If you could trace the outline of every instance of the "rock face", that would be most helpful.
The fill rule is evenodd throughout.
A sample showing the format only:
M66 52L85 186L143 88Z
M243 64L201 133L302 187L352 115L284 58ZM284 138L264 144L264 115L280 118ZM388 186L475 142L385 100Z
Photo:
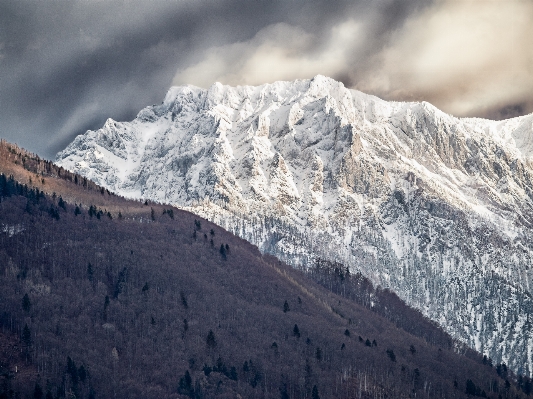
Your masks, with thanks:
M162 104L144 108L132 122L107 121L103 128L80 135L57 156L56 163L125 196L171 203L202 215L292 264L305 267L319 258L341 262L393 291L459 339L491 357L495 363L505 362L519 373L531 374L533 370L533 302L531 297L533 242L533 114L500 122L477 119L457 119L426 103L392 103L346 88L340 83L320 75L313 79L274 83L255 87L229 87L217 83L207 90L189 86L171 88Z

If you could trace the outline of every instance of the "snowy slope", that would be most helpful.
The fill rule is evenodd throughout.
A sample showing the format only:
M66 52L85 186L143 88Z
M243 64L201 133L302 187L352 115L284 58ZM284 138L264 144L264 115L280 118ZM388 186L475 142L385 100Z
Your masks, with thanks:
M123 195L175 204L204 216L296 266L307 266L317 258L336 260L358 270L378 284L393 289L399 296L447 329L453 335L493 358L495 362L505 361L518 372L533 372L533 335L529 317L533 310L531 294L533 244L533 114L500 122L477 119L457 119L426 103L394 103L345 88L341 83L319 75L313 79L281 82L254 87L229 87L217 83L207 90L189 86L171 88L162 104L143 109L131 123L108 120L103 128L80 135L57 157L57 163Z

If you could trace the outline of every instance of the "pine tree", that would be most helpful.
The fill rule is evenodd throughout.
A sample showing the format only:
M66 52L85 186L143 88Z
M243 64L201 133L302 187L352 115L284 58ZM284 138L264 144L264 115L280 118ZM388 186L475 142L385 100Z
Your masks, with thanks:
M312 391L312 399L320 399L319 392L318 394L318 389L316 385L314 385Z
M87 373L85 367L82 365L81 365L78 370L78 372L79 380L83 383L85 382L87 375Z
M217 345L216 339L214 334L212 330L209 330L206 340L207 347L211 349L216 347Z
M27 293L26 293L23 298L22 303L22 307L24 311L28 313L31 309L31 302Z
M289 395L287 391L287 385L285 382L282 387L280 389L280 398L283 399L290 399Z
M192 384L192 379L188 370L187 369L184 376L180 379L178 389L178 393L188 396L192 398L194 397L194 390Z
M148 291L149 290L149 286L148 282L146 282L142 289L142 291L143 293Z
M298 324L295 324L293 330L293 335L297 337L298 338L300 338L301 334L300 335L300 331L297 325Z
M110 303L110 301L109 296L106 295L104 303L104 308L102 317L104 322L107 322L107 309Z
M183 291L180 291L180 296L181 302L184 308L187 309L188 307L188 303L185 295Z
M318 361L321 361L322 359L322 352L320 347L317 347L316 350L315 356Z
M44 395L43 391L41 387L38 383L36 383L34 389L33 398L36 399L42 399Z
M288 302L285 300L283 307L283 312L285 313L291 310L290 309Z
M472 380L468 379L467 378L465 394L475 396L476 394L476 386Z
M93 277L94 273L91 263L89 261L87 268L87 276L89 280L90 281L92 282L93 281Z
M22 342L28 347L30 347L32 344L31 332L27 324L25 324L22 334Z

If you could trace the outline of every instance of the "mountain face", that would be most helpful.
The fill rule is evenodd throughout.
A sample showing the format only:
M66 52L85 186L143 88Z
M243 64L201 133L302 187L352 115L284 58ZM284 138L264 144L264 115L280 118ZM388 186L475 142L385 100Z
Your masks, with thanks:
M293 265L306 268L320 259L343 264L396 293L459 339L498 362L505 362L519 373L530 374L533 370L533 335L530 318L533 308L531 295L533 243L533 114L500 122L477 119L459 119L446 114L427 103L388 102L344 87L341 83L319 75L313 79L281 82L254 87L229 87L217 83L207 90L189 86L171 88L162 104L144 108L132 122L107 121L103 128L80 135L57 156L56 163L124 196L154 200L179 206L209 219Z

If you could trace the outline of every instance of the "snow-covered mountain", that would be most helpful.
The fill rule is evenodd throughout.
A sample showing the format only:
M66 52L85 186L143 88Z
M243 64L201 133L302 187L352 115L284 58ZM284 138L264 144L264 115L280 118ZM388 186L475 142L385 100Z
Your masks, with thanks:
M312 79L262 85L230 87L216 83L207 90L191 86L171 87L163 103L143 109L131 123L108 120L103 128L80 135L56 158L57 163L123 195L174 204L210 219L293 265L305 266L320 258L341 262L380 285L391 289L453 335L499 362L505 362L518 372L531 374L533 367L533 301L531 296L533 243L533 114L500 122L478 119L459 119L446 114L427 103L388 102L344 87L342 83L319 75Z

